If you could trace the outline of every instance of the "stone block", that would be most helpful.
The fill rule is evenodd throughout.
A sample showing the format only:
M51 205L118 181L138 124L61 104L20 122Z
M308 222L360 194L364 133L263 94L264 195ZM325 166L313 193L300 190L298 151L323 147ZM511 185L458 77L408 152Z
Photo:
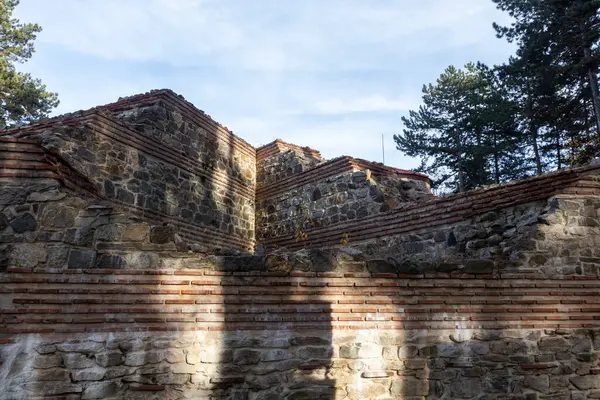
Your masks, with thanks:
M171 225L164 225L162 226L154 226L150 232L150 239L151 243L164 244L175 241L176 228Z
M73 352L86 354L90 355L98 352L102 350L103 344L98 342L90 341L68 341L56 344L57 349L62 352Z
M297 349L297 357L303 360L318 359L330 359L333 354L333 349L329 347L321 346L307 346L305 347L301 347Z
M62 204L50 204L44 211L41 224L43 227L52 228L68 228L73 226L75 222L75 219L79 210L73 207L69 207Z
M570 349L571 345L567 340L561 337L543 337L538 343L538 347L541 352L546 352L553 353L562 351Z
M13 266L30 268L35 267L47 259L47 249L41 244L35 244L20 244L14 246L10 256Z
M126 241L130 241L139 242L144 241L147 236L149 232L149 228L147 224L129 224L124 226L122 231L121 240Z
M82 394L81 400L104 399L113 397L117 395L120 389L120 383L113 381L106 381L102 382L93 382L88 384Z
M69 254L67 262L67 268L74 269L86 269L93 268L95 264L96 256L96 251L87 251L75 249L72 249Z
M398 357L401 359L406 359L415 357L418 353L419 351L417 347L415 346L400 346L398 350Z
M391 394L393 398L403 399L413 397L417 397L426 396L429 390L427 381L411 377L405 377L393 379L391 387ZM474 396L467 396L472 398Z
M81 227L79 228L73 228L65 230L63 240L66 243L78 246L87 247L91 247L93 244L95 229L88 227Z
M61 355L62 357L65 368L70 369L81 369L93 367L95 363L93 359L83 354L79 353L66 353Z
M35 217L30 213L24 213L14 218L10 221L10 225L15 233L22 233L30 231L35 231L37 227L37 223Z
M266 351L265 351L262 357L262 361L265 362L280 361L292 358L294 356L293 355L290 351L281 349L271 349Z
M123 233L124 227L119 224L110 224L108 225L104 225L97 228L96 236L98 240L115 242L116 241L120 241Z
M62 382L32 382L24 385L24 389L29 392L32 392L38 395L44 396L47 398L51 396L56 396L74 394L79 394L83 392L83 387L81 384L77 384Z
M110 367L105 370L105 379L111 379L118 378L131 375L135 373L137 368L133 367L121 366L117 366L115 367Z
M105 374L104 368L96 367L86 369L82 369L76 370L71 372L71 379L73 382L88 381L98 381L102 380Z
M461 272L475 274L488 274L493 273L495 265L494 261L485 259L471 259L464 262L464 266Z
M483 387L480 379L469 378L471 379L460 379L456 380L449 385L450 393L452 398L472 398L482 393L483 393Z
M123 356L121 352L115 351L111 351L113 352L108 352L96 354L95 359L97 364L103 367L108 367L117 366L123 363Z
M50 268L61 268L65 266L69 252L69 250L67 247L59 246L53 246L46 249L47 253L46 266Z
M538 392L545 393L549 392L550 386L549 375L527 375L524 379L523 386L526 388L532 389Z
M41 370L35 372L35 379L41 381L68 381L70 377L69 371L65 369L61 368L49 368ZM62 365L62 359L61 362Z
M98 254L95 263L95 267L99 268L114 269L128 268L128 263L126 257L122 255L114 254Z
M247 349L239 349L234 352L233 359L233 363L239 365L250 365L258 363L261 359L261 351L257 350Z
M162 351L152 351L134 352L125 354L124 364L127 366L140 366L148 364L155 364L161 362L166 357Z
M600 375L586 375L582 376L574 376L569 378L569 380L576 388L580 390L584 390L595 389L600 388Z
M63 360L61 356L57 354L53 354L49 355L43 355L34 357L33 366L35 368L44 369L48 368L59 367L63 365Z

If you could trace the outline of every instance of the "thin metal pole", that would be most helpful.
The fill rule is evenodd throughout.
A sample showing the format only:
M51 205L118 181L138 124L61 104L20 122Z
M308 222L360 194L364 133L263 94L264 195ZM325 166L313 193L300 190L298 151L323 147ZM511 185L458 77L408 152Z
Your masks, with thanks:
M385 157L384 140L384 135L382 132L382 154L383 164L385 164Z

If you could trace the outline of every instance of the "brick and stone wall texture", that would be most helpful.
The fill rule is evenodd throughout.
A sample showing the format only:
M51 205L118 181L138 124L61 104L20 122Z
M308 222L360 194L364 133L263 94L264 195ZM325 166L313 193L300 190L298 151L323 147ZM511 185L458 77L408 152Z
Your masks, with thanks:
M305 250L259 257L195 256L165 258L163 268L141 269L65 269L12 267L1 274L0 387L4 398L129 399L141 398L170 399L469 399L596 399L600 388L598 276L574 274L550 278L541 273L519 273L518 269L501 266L494 273L378 273L366 256L355 248L332 251Z
M315 159L307 149L283 148L283 152L277 152L270 147L258 149L258 169L256 199L256 241L270 249L278 246L272 244L277 240L296 239L302 232L331 226L338 236L338 242L345 231L337 228L342 223L388 212L402 204L423 202L431 197L428 178L420 175L346 157L315 163Z
M318 151L307 147L301 147L288 143L282 141L278 139L257 149L256 153L257 175L257 185L267 185L311 169L320 164L326 162Z
M0 346L0 387L5 398L128 399L435 399L595 399L600 391L599 341L600 331L600 255L598 248L600 205L597 197L569 195L569 200L554 198L547 201L553 205L537 218L538 233L513 261L474 259L444 264L441 260L413 271L369 254L369 248L304 249L293 252L279 250L263 256L202 255L197 253L162 252L153 266L90 267L73 261L63 268L12 266L0 274Z
M157 91L0 135L0 399L178 399L285 400L424 399L571 400L600 398L600 165L595 164L445 198L430 198L427 179L347 156L325 162L316 151L278 141L256 150L170 91ZM285 223L304 200L310 212L323 211L320 225L302 227L308 237L298 242ZM262 239L266 252L253 252L258 229L263 223L278 234ZM267 213L265 221L255 224L254 211ZM349 218L364 206L368 212ZM348 243L339 244L344 232Z
M579 236L585 236L595 228L594 216L600 191L600 165L595 164L586 167L576 168L443 198L430 197L416 202L401 202L388 212L365 216L329 227L315 228L309 227L305 230L308 237L304 242L297 242L293 234L283 234L266 241L271 248L322 248L339 246L341 232L347 232L349 243L362 248L371 255L386 259L396 264L417 263L432 261L448 261L472 258L495 259L499 261L512 261L519 256L519 248L532 250L536 240L543 239L547 233L560 243L562 234L579 232ZM552 226L569 223L564 232L552 231Z
M205 245L206 234L193 238L195 232L211 232L210 246L222 240L221 247L245 251L253 249L254 236L255 149L198 112L188 109L186 104L181 100L177 109L171 103L175 101L169 93L161 92L124 100L104 107L20 130L6 132L12 136L37 141L43 150L91 183L95 195L126 208L139 215L148 223L153 224L169 220L174 224L188 227L188 239Z

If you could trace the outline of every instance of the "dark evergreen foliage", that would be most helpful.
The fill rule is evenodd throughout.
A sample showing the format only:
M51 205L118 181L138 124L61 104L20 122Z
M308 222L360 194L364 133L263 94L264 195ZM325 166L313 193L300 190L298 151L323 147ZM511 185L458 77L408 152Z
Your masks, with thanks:
M422 163L418 170L432 175L436 184L455 191L463 191L489 184L502 182L586 162L600 155L600 97L598 83L598 71L600 67L600 0L492 0L500 10L507 12L514 20L510 26L493 25L498 37L517 44L517 52L504 64L490 68L480 63L468 63L462 71L451 66L444 71L434 85L426 85L423 89L423 104L418 111L411 111L408 118L403 118L405 128L402 133L394 137L398 149L411 156L421 157Z
M58 105L57 94L48 91L39 79L35 79L29 74L18 72L15 67L15 63L24 63L31 57L34 51L33 42L41 29L37 24L24 24L12 16L15 7L19 4L19 0L0 0L0 129L33 122L48 115L52 108Z

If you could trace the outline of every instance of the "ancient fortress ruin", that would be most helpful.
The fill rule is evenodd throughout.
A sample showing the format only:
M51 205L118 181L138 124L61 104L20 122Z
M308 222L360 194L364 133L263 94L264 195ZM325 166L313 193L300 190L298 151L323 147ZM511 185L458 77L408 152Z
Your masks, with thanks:
M600 398L600 167L599 163L443 198L431 195L427 176L346 156L324 161L318 151L277 140L256 149L173 92L158 90L0 134L0 399L202 399L261 400L456 399L571 400Z

